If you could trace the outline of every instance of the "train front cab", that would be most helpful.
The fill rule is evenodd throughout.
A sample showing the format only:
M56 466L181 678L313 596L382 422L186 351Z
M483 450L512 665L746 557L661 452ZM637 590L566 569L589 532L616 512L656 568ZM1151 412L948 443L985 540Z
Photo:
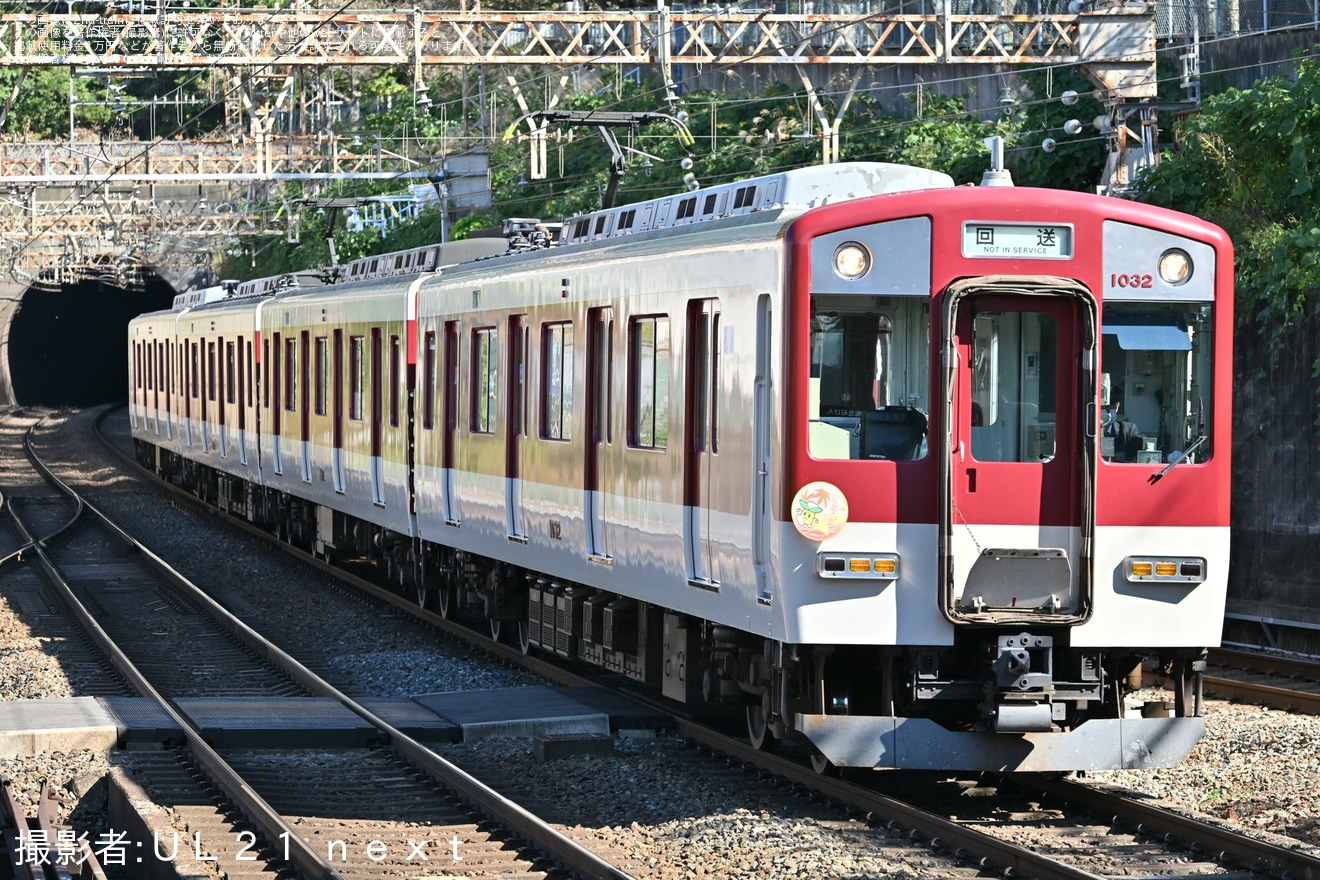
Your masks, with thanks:
M1112 199L1042 191L964 189L890 198L810 213L790 231L792 285L810 293L789 300L789 386L808 391L787 401L788 448L781 512L796 528L783 530L783 578L788 660L766 665L790 685L766 687L748 719L798 730L834 765L971 770L1035 770L1168 766L1181 761L1203 732L1198 686L1204 648L1219 642L1227 579L1231 247L1221 231L1190 218ZM1135 705L1130 690L1144 662L1173 675L1173 704Z

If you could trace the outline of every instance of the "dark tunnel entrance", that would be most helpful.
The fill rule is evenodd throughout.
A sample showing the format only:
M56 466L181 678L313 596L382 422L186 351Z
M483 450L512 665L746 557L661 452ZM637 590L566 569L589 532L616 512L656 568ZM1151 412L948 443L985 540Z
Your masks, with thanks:
M94 281L83 282L53 291L30 288L24 292L8 334L8 363L15 403L24 406L85 406L122 401L127 398L127 323L138 314L170 307L176 291L166 282L149 271L141 288L126 289Z

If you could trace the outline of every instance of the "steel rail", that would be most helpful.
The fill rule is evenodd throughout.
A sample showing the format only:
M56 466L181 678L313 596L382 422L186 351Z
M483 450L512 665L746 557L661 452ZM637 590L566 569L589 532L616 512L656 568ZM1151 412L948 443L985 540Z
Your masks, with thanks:
M1132 816L1136 817L1137 825L1122 830L1151 833L1144 824L1160 828L1159 835L1166 845L1182 844L1193 852L1213 854L1220 863L1235 861L1257 873L1300 880L1320 880L1320 859L1301 851L1279 846L1246 836L1242 833L1167 810L1119 793L1072 781L1028 774L1006 778L1009 782L1034 788L1073 803L1082 805L1100 814L1112 812L1114 798L1122 799L1123 821L1130 825Z
M342 874L320 857L302 837L242 779L202 737L191 721L182 715L147 679L98 623L46 552L46 546L55 536L39 541L32 535L11 503L6 500L6 508L14 525L24 540L32 542L38 565L86 632L140 694L154 700L181 730L190 749L199 763L221 789L272 844L283 838L288 846L289 859L306 877L320 880L345 880ZM32 446L35 425L25 434L25 448L35 468L62 493L80 501L78 514L55 534L66 534L78 517L85 511L107 524L112 535L127 537L125 533L84 501L40 460ZM129 548L149 553L146 548L129 539Z
M753 749L749 744L696 721L675 715L675 706L648 695L628 691L626 696L673 718L676 732L691 741L869 814L871 821L881 820L907 829L933 849L950 852L987 870L1000 869L1006 876L1038 878L1042 880L1095 880L1102 876L1065 864L984 832L959 824L846 779L824 776L791 759ZM1312 860L1304 856L1297 862L1287 862L1290 852L1238 834L1193 820L1167 810L1075 783L1059 789L1070 800L1114 813L1112 798L1122 798L1124 813L1139 813L1139 821L1164 829L1196 850L1198 840L1214 840L1214 853L1227 853L1241 861L1267 867L1278 876L1292 870L1298 880L1320 880L1320 875L1309 873ZM419 607L408 599L283 542L275 543L295 558L445 632L506 661L516 663L558 684L569 686L601 686L596 682L560 665L521 651ZM191 494L149 472L110 442L100 431L100 423L118 408L109 408L97 420L97 431L106 447L137 472L221 520L270 541L270 534L201 502ZM1032 774L1021 774L1024 784L1046 786L1049 778ZM1019 777L1007 775L1010 782Z
M85 509L98 518L153 569L170 581L245 644L314 694L333 699L384 733L396 750L537 848L591 880L632 880L631 876L584 847L514 801L501 794L395 727L336 688L240 620L153 552L135 539L88 502Z
M929 840L933 849L946 847L980 854L980 861L1044 880L1098 880L1100 875L1076 869L994 837L951 822L936 815L845 781L821 776L809 768L782 757L759 752L739 740L694 721L675 717L676 731L685 738L775 774L912 829ZM282 542L278 545L296 558L448 633L503 659L518 664L558 684L569 686L600 686L595 682L549 661L530 655L523 655L519 649L493 640L410 602L405 598ZM157 483L195 501L194 497L145 470L101 435L102 441L122 460ZM269 541L270 534L203 504L200 509ZM674 707L644 695L629 692L629 697L674 718ZM116 409L108 409L97 420L98 435L100 422ZM363 714L373 724L378 722Z

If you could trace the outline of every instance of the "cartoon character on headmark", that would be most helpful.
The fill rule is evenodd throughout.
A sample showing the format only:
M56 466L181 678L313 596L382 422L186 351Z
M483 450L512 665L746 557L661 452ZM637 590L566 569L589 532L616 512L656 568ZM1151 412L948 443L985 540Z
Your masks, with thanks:
M839 488L828 482L819 481L805 485L796 493L792 505L792 515L795 527L805 537L812 540L822 541L839 533L848 522L848 502Z

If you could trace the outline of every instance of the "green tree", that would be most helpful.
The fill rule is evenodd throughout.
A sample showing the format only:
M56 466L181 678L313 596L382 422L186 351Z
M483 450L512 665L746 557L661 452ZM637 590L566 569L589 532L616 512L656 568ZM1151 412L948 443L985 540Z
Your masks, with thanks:
M1312 182L1313 169L1320 169L1320 69L1313 55L1300 59L1294 78L1271 77L1246 90L1231 90L1205 99L1203 112L1185 120L1177 133L1177 148L1163 155L1160 164L1143 175L1137 183L1142 200L1201 216L1224 227L1232 237L1236 248L1239 321L1254 321L1277 338L1313 312L1312 298L1320 284L1320 189Z

